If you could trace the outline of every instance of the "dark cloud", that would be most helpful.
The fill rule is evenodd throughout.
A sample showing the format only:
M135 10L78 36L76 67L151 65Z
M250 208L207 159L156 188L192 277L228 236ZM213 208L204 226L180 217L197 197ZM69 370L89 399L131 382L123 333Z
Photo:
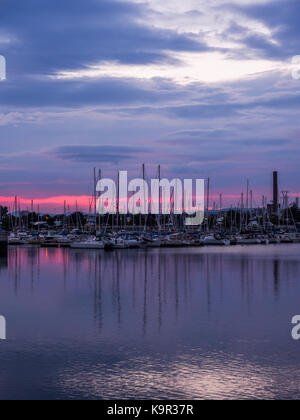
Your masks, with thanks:
M237 114L244 106L239 104L227 103L216 104L213 105L209 104L198 104L179 106L174 106L165 108L164 110L168 115L181 118L190 119L211 119L227 117L231 117Z
M191 104L176 106L172 106L154 107L146 106L135 109L123 109L123 112L127 112L130 115L140 115L147 114L164 115L170 118L177 118L189 120L215 120L225 118L237 118L253 110L264 109L269 112L277 112L289 110L298 111L300 108L300 93L295 92L295 94L289 93L283 94L280 92L276 92L272 98L263 97L259 98L255 98L246 102L244 98L241 98L240 101L233 101L232 99L226 102L212 104L208 103ZM206 136L214 136L213 132L206 132ZM189 135L193 135L193 132L189 132Z
M237 133L236 130L223 130L193 130L174 133L168 138L163 140L163 143L171 144L175 146L181 143L185 145L195 146L197 145L205 145L206 148L212 143L219 149L225 144L226 149L231 153L231 151L238 148L238 150L243 151L245 147L269 148L285 146L291 143L291 139L261 137L257 138L242 137L249 133Z
M275 146L285 146L289 144L291 140L287 139L283 139L265 138L251 138L249 139L242 139L235 141L232 142L232 146L234 144L239 147L245 146L248 147L270 148L272 148Z
M92 146L89 145L85 146L60 146L49 153L57 157L68 161L88 163L110 163L117 164L124 161L133 159L137 154L146 153L148 152L147 148L124 146Z
M0 106L7 107L19 107L26 108L47 107L68 108L85 106L90 105L116 105L133 104L154 103L180 95L175 90L171 91L160 90L158 86L155 90L150 83L143 83L133 80L111 78L72 80L53 79L43 78L34 79L30 78L23 78L16 80L8 80L0 85Z
M13 42L0 44L8 62L8 70L17 75L25 73L50 74L62 69L77 69L102 61L114 60L124 63L150 63L169 59L165 51L169 50L178 51L198 51L207 50L207 47L188 35L180 35L173 31L156 29L150 26L146 26L136 23L138 17L142 16L146 11L144 6L116 0L28 0L24 1L16 0L1 0L0 27L3 38L9 38Z
M291 92L277 89L272 92L273 83L269 89L262 93L260 97L251 90L251 86L256 86L254 81L242 89L248 89L246 98L242 96L235 100L233 94L229 95L217 87L211 91L211 97L205 92L204 96L193 94L197 91L196 87L184 90L180 88L175 84L169 84L168 89L161 88L160 81L152 82L112 78L65 80L42 78L35 79L29 78L23 78L18 80L10 80L0 85L0 106L4 111L8 108L37 108L44 107L65 108L74 108L90 106L97 107L102 107L101 112L112 114L112 108L105 109L104 106L112 106L116 112L120 112L125 115L138 117L143 115L160 114L171 118L175 117L186 119L213 119L239 116L243 112L260 107L276 110L298 110L300 106L300 91ZM233 82L232 86L238 93L239 85ZM171 105L178 100L184 103L183 105ZM199 94L202 90L202 86L198 85ZM164 103L171 104L166 107ZM201 99L197 100L198 95Z
M195 130L191 130L179 131L171 134L171 137L188 137L195 138L193 137L202 138L207 138L211 139L228 137L228 135L232 135L232 133L230 130L218 129L205 130L203 129L193 129ZM171 139L167 141L173 141L173 139Z
M283 59L287 59L295 55L298 55L300 50L299 45L300 29L299 25L300 5L299 0L277 0L262 4L256 4L241 6L226 5L226 7L243 14L248 17L264 23L272 32L272 37L277 41L276 45L263 35L257 35L244 33L244 37L243 41L248 48L256 50L260 55L268 58ZM239 30L242 35L242 27L235 26L229 29L228 34L235 30Z

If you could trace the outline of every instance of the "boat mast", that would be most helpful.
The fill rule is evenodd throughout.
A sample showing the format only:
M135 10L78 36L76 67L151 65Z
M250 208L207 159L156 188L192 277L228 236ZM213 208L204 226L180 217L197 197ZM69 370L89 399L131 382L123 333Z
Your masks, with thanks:
M18 208L19 224L19 230L20 232L22 228L22 224L21 211L20 199L19 198Z
M38 203L38 234L40 231L40 207Z
M15 233L17 230L17 202L18 198L19 197L15 196L15 206L14 204L15 210L15 218L14 223Z
M248 226L248 221L249 205L249 189L250 187L249 180L247 180L247 193L246 208L246 229Z
M207 216L207 232L209 232L209 212L210 196L210 177L208 177L207 182L207 203L206 208L207 214L206 218Z
M160 221L161 223L161 216L160 218L161 212L161 191L160 187L161 177L161 165L159 165L158 168L158 172L159 188L159 196L158 209L159 207L158 216L158 226L160 232L161 230L161 226Z
M102 173L101 169L99 169L98 174L98 182L102 180ZM101 217L101 213L99 211L99 231L101 231L101 225L102 221Z
M241 202L240 217L240 231L242 231L243 227L243 218L244 202L244 193L242 193L241 196Z
M67 225L66 220L66 200L64 200L64 223L63 221L64 229L65 229Z
M147 214L144 214L144 231L148 230L147 229L148 212L149 208L149 201L148 203L149 197L146 197L146 192L144 187L144 206L147 206ZM145 175L145 164L143 164L143 180L144 182L146 178Z
M142 167L142 176L144 182L145 180L145 164L143 164ZM141 206L140 209L140 230L142 230L142 217ZM144 199L145 201L145 197L144 195Z
M220 204L219 202L220 208L220 225L219 223L220 229L220 233L222 230L222 216L223 212L222 214L223 200L223 196L221 192L220 197Z
M94 217L95 227L95 231L97 231L97 216L96 218L97 211L97 207L96 209L97 203L96 204L97 199L97 190L96 192L97 185L96 172L96 168L94 168Z
M116 220L117 226L117 233L119 230L119 208L120 192L120 171L118 171L117 186L117 222Z
M33 229L34 217L33 213L34 207L34 202L35 201L31 200L31 223L30 230L32 233Z

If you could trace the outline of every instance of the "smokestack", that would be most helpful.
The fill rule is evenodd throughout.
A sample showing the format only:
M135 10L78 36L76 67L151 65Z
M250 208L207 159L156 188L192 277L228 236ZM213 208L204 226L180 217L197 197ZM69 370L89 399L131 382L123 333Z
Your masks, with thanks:
M278 193L279 195L278 188L278 173L279 172L275 171L273 173L273 205L274 213L278 214L278 203L279 205L278 198Z

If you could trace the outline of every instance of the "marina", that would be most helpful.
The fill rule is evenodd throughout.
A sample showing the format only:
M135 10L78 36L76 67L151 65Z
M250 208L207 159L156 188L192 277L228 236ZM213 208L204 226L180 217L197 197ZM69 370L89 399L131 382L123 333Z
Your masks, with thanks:
M215 201L211 206L211 179L207 178L204 217L203 223L199 226L186 226L187 213L177 214L175 201L179 202L178 195L169 187L178 183L163 181L163 185L169 184L168 195L156 188L156 193L161 204L157 206L158 214L148 214L144 208L143 213L137 214L124 213L125 209L122 198L125 193L119 191L120 187L115 187L117 194L114 206L116 214L98 214L97 209L100 201L97 186L102 177L102 171L94 169L94 194L90 201L89 213L80 211L76 202L75 211L67 211L68 206L65 201L63 214L42 214L37 203L37 211L34 210L34 201L31 202L31 210L22 210L18 198L16 198L12 209L2 207L0 220L2 228L0 239L1 246L20 246L27 245L46 247L105 250L139 248L143 249L160 248L220 246L225 247L237 245L260 245L300 243L300 217L299 198L291 201L287 192L283 191L280 199L277 172L273 172L273 199L269 202L264 195L260 206L255 206L254 194L247 180L246 194L242 193L237 206L223 207L223 194L220 194L218 208ZM164 201L170 199L170 214L163 213ZM157 186L161 181L161 166L158 167ZM146 179L145 165L142 165L142 183ZM147 198L142 206L149 208L151 199ZM121 201L124 208L121 213Z
M289 243L300 243L300 233L282 231L275 233L262 235L262 234L229 235L211 234L195 234L179 233L151 234L135 232L121 232L104 236L101 235L95 236L83 234L53 233L46 232L38 235L31 235L30 233L12 234L8 235L8 246L22 246L26 245L37 246L45 248L56 247L56 248L69 247L75 249L96 249L103 250L139 248L141 249L156 248L175 248L215 246L254 245L284 244Z

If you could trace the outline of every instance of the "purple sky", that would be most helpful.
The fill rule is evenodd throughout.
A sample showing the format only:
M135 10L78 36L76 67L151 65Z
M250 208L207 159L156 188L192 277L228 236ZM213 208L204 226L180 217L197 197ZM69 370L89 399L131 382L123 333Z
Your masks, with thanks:
M62 202L52 197L80 196L92 194L92 171L94 166L101 168L106 177L115 177L118 169L131 171L132 176L141 176L141 164L146 163L148 178L155 177L160 163L164 177L211 177L214 195L223 192L228 201L238 202L237 196L244 190L248 177L259 204L262 193L271 198L271 172L276 168L280 173L281 188L300 195L299 179L300 81L292 78L292 58L300 54L299 35L299 19L300 5L298 0L213 0L209 2L202 0L147 0L63 0L1 0L0 33L0 53L7 59L7 80L0 83L0 197L20 196L26 199L47 199L44 204L53 208Z

